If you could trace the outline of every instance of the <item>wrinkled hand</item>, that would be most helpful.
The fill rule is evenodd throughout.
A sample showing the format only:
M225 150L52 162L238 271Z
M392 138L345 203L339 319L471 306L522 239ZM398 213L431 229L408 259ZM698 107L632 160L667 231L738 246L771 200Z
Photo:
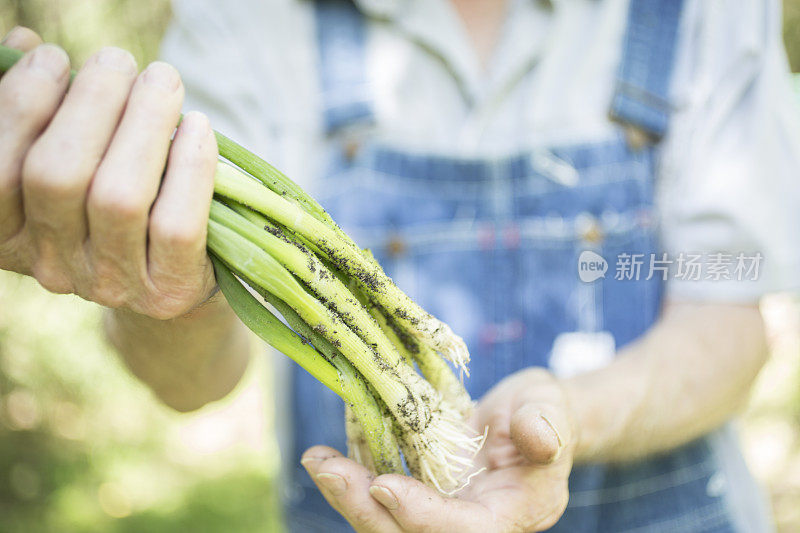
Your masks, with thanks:
M44 288L57 293L72 293L109 307L122 307L163 320L182 315L207 298L215 287L213 271L205 250L207 221L218 149L207 119L198 113L187 114L171 144L170 140L179 117L185 89L175 68L156 61L139 75L133 56L122 50L108 47L91 57L79 72L69 90L69 60L61 48L43 43L33 31L18 27L7 35L2 44L28 52L0 81L0 268L34 276Z
M304 454L302 462L330 504L348 520L357 531L366 532L503 532L542 531L556 523L565 510L568 498L568 483L576 437L572 417L563 392L553 377L543 370L530 369L516 373L496 385L479 403L471 423L480 433L488 425L487 439L475 463L486 470L473 477L469 485L450 499L410 477L398 475L384 475L373 478L365 468L330 448L322 446L313 447Z

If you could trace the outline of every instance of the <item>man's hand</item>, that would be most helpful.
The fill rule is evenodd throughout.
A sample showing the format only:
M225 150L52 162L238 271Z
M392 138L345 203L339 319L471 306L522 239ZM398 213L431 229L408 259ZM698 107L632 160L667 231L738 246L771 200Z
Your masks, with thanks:
M480 433L488 426L487 441L476 459L476 467L485 469L473 477L468 485L452 498L444 496L412 478L398 475L384 475L373 478L365 468L330 448L322 446L313 447L304 454L302 462L330 504L346 518L357 531L372 532L424 531L429 532L521 532L545 530L555 524L565 510L568 499L568 483L576 437L571 412L560 385L544 370L525 370L508 377L493 388L478 405L471 424Z
M0 79L0 268L34 276L44 288L57 293L71 293L112 308L126 308L158 320L181 316L208 297L214 286L213 271L205 250L207 217L212 194L217 147L207 119L199 113L188 113L171 142L172 135L179 118L184 89L177 71L167 64L154 62L139 75L132 55L118 48L104 48L87 61L69 88L69 61L62 49L42 42L33 31L16 27L3 42L28 53Z

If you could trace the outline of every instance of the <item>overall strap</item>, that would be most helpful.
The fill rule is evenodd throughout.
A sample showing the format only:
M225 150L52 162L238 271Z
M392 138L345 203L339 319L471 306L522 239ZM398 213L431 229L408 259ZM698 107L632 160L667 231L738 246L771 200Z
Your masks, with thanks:
M672 106L670 100L670 83L683 4L683 0L630 0L627 28L624 43L623 53L610 113L613 119L635 127L647 134L652 140L658 141L663 137L668 127Z
M371 122L373 118L370 87L367 81L366 66L366 29L365 18L351 0L316 0L315 5L316 30L319 58L319 71L324 125L327 134L333 134L347 126Z

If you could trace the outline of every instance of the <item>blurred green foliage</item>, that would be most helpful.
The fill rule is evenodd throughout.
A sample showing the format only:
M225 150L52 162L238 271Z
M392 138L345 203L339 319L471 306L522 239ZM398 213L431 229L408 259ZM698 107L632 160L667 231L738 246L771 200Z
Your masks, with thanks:
M783 13L784 41L792 71L796 73L800 71L800 0L783 0Z
M0 533L178 532L247 532L280 530L280 517L273 481L276 466L275 449L269 446L257 451L245 446L189 457L176 434L188 418L164 407L128 372L101 338L101 309L75 297L47 294L31 279L0 271ZM141 67L157 58L159 43L171 16L168 0L0 0L0 35L19 24L33 28L45 39L65 47L75 65L80 65L100 46L113 45L131 50ZM249 380L267 380L263 364L260 375Z
M101 338L99 308L74 297L46 294L30 279L0 271L0 533L165 532L231 532L273 531L279 528L276 491L272 482L275 470L274 447L258 453L245 447L188 459L175 441L174 430L185 418L163 407L125 369ZM82 64L95 49L108 44L132 50L141 67L157 57L159 42L170 19L168 0L0 0L0 35L15 25L31 26L47 40L63 45L76 65ZM796 386L800 365L795 344L788 342L765 371L746 420L745 441L770 487L781 531L800 531L800 474L792 479L786 472L800 471L800 390ZM800 71L800 0L784 0L786 48L794 72ZM777 452L773 449L776 440L786 444ZM797 302L785 307L794 312Z
M45 294L32 279L0 271L0 531L5 533L86 532L244 532L276 530L278 517L271 481L275 465L265 458L266 451L239 450L193 458L185 456L173 433L183 416L162 407L143 386L133 378L105 344L100 330L101 309L76 297Z
M103 46L120 46L132 52L141 66L157 58L161 38L169 22L171 13L169 0L0 0L0 31L4 34L15 25L27 26L36 30L47 41L57 43L66 49L75 65L81 65L94 51Z

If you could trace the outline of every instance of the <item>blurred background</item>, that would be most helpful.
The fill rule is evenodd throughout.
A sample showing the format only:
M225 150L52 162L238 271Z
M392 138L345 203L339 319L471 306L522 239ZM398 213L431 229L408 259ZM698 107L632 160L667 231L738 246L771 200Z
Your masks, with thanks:
M47 294L31 279L0 271L0 533L67 532L229 532L280 531L280 518L274 481L278 463L277 447L270 436L273 414L268 399L270 369L265 357L256 357L241 385L227 399L190 414L178 414L159 404L144 386L134 380L104 342L100 330L101 309L78 298ZM769 492L780 532L800 531L800 300L782 294L766 298L761 305L768 325L772 355L757 384L741 424L743 442L749 464ZM0 35L17 25L29 26L68 51L74 64L82 64L93 51L104 45L117 45L132 51L142 66L157 57L159 41L170 19L169 0L0 0ZM800 72L800 0L784 0L784 36L793 71Z

